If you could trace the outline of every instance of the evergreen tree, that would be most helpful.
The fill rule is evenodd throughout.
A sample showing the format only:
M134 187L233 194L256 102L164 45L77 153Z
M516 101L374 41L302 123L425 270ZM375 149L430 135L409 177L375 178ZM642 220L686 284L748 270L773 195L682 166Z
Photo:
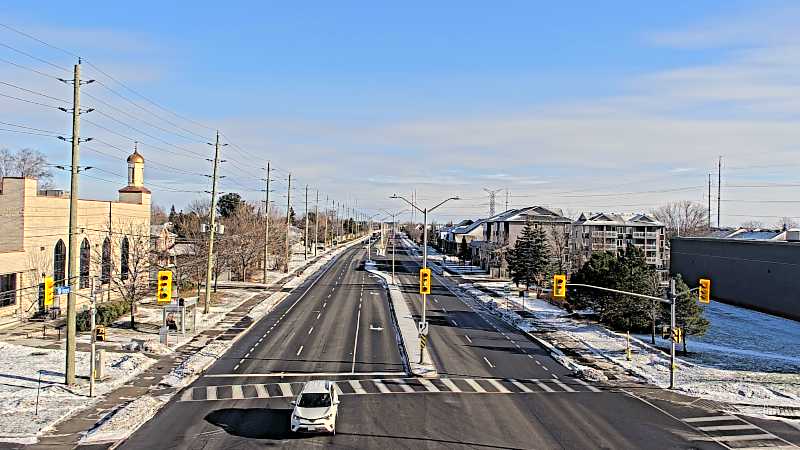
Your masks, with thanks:
M170 209L169 215L168 217L168 221L173 223L174 224L177 219L177 215L174 204L173 204Z
M521 233L517 238L514 248L510 250L505 254L512 280L518 285L523 282L528 290L532 284L541 285L547 271L550 261L549 249L544 231L539 228L534 227L533 222L527 221Z
M469 247L464 236L462 239L459 248L458 255L459 257L462 261L462 263L466 263L466 261L471 258L470 257Z
M219 198L217 202L217 211L222 218L228 218L232 216L242 202L241 196L237 193L227 193Z
M691 335L696 336L703 336L708 330L710 323L703 315L704 309L697 299L695 294L691 293L689 288L679 274L676 278L675 282L676 286L676 326L683 328L683 353L687 354L687 336Z

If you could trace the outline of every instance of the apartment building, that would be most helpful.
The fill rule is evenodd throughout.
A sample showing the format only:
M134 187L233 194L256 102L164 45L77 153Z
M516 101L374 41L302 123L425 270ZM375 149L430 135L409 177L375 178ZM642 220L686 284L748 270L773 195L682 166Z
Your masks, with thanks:
M625 250L629 244L642 250L645 255L646 262L660 270L668 270L669 260L668 244L665 237L665 225L651 217L644 214L625 215L612 213L583 213L572 225L572 229L570 241L570 251L573 263L573 270L580 268L591 256L593 252L607 251L616 255Z

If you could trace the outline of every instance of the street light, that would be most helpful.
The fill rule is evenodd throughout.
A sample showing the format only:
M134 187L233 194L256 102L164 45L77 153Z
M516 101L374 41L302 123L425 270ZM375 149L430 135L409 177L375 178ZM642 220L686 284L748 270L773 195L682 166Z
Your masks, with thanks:
M402 196L395 194L390 197L392 199L401 199L407 203L416 210L422 213L424 218L423 235L423 269L427 267L427 240L428 232L427 228L428 222L428 212L431 212L451 200L459 200L459 197L451 197L444 200L430 208L425 208L421 209L412 202ZM426 294L423 293L422 312L422 323L427 323L426 316ZM420 364L424 364L424 352L420 351ZM421 334L419 339L422 340Z

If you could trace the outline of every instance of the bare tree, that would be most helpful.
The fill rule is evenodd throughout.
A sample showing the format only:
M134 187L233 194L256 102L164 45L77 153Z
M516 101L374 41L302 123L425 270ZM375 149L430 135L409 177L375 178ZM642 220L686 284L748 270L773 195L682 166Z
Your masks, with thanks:
M17 176L30 178L34 178L38 180L40 189L47 189L52 188L53 184L52 180L53 176L48 164L46 156L35 149L25 148L13 153L5 149L0 150L0 176Z
M151 225L160 225L166 223L168 220L168 216L165 209L161 206L152 202L151 207Z
M231 260L235 262L241 281L247 281L248 269L262 258L264 245L263 220L255 214L253 206L244 202L240 202L224 222L226 227L223 246L229 255Z
M107 279L110 289L116 293L121 299L129 304L130 310L130 325L132 329L136 329L135 316L137 304L150 293L149 278L152 257L149 232L144 224L136 222L121 223L118 228L122 232L113 234L110 240L110 247L108 253L103 249L103 245L95 245L92 257L101 269L105 264L109 269L109 275Z
M782 217L776 224L777 229L786 230L790 229L797 228L799 224L793 217Z
M2 148L0 151L0 178L7 176L12 176L15 170L14 163L14 155L6 148Z
M568 229L562 225L547 226L547 236L550 242L550 249L553 262L553 269L560 273L568 273L570 266L569 250L570 240L570 235Z
M703 206L694 202L685 200L672 202L651 211L654 217L665 224L667 239L677 236L698 236L704 234L709 230L708 225L708 216L707 209Z

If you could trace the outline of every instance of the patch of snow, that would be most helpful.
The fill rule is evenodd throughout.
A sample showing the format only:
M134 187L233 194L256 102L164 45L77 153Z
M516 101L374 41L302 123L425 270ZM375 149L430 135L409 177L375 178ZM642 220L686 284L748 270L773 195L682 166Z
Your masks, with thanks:
M115 442L131 434L152 417L165 402L167 399L145 395L134 400L111 415L107 420L103 420L100 424L91 430L81 439L81 443L92 443Z

